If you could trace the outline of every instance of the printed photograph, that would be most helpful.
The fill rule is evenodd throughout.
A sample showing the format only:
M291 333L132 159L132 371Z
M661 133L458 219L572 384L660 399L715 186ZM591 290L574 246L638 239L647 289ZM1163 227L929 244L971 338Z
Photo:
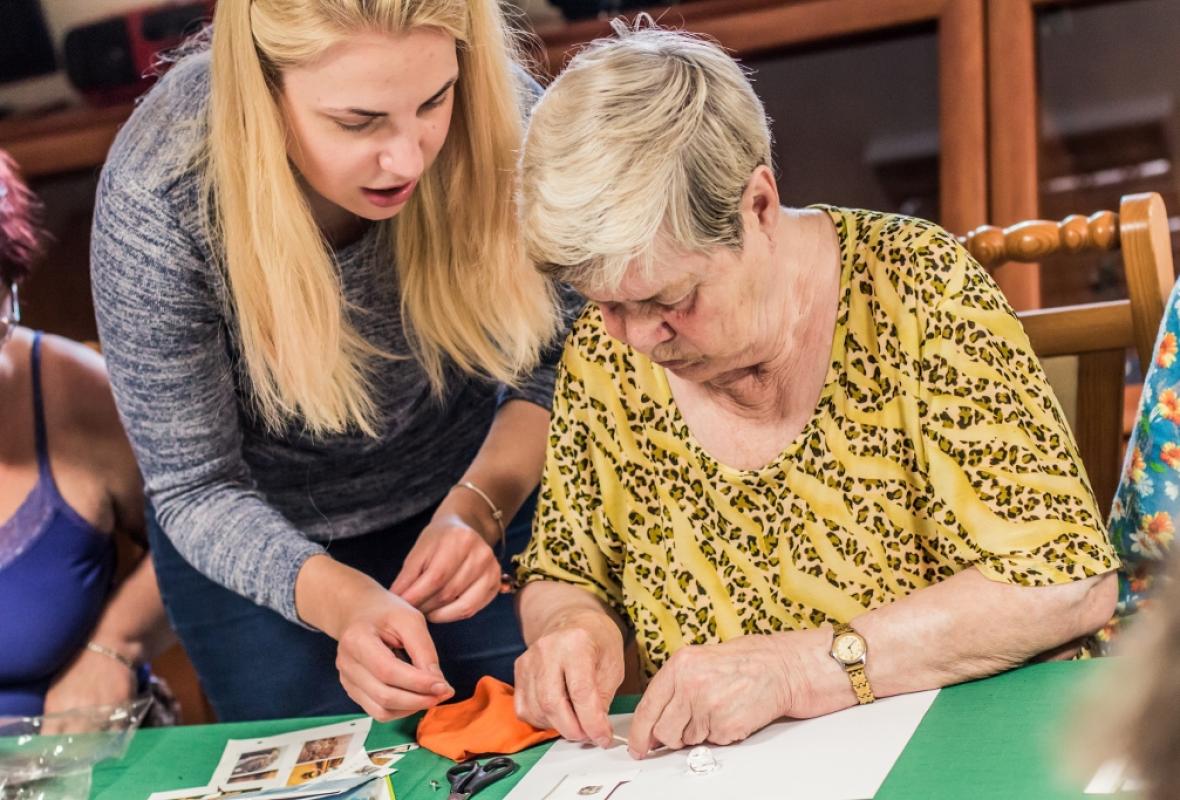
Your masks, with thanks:
M418 747L416 744L403 744L395 746L368 751L368 757L375 764L379 766L383 766L396 761L404 756L404 754Z
M347 755L348 744L352 741L354 734L350 733L307 741L303 746L296 761L301 764L306 762L319 761L330 759L341 758Z
M255 751L247 752L240 755L231 772L230 780L233 781L238 776L250 773L256 773L265 771L276 763L283 749L275 747Z
M297 786L319 777L337 768L344 762L344 758L334 758L295 765L287 780L287 786Z
M228 783L251 783L255 782L268 781L276 778L278 774L277 769L264 772L240 774L234 774L228 779Z

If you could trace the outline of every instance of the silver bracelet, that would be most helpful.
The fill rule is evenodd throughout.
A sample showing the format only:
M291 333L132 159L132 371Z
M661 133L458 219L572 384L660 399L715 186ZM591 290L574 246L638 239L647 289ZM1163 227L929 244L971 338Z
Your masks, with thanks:
M496 523L499 529L500 535L498 550L498 556L502 558L506 547L506 529L503 520L503 511L497 507L490 497L481 489L470 481L463 481L455 485L469 490L477 494L487 504Z
M134 673L138 673L138 667L135 662L124 655L113 649L92 641L86 643L86 649L90 651L107 657L117 661Z

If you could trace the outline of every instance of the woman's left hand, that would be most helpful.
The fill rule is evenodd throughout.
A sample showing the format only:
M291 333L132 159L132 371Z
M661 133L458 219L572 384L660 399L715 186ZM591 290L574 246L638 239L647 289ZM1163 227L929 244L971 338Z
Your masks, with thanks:
M501 580L500 565L492 548L478 531L457 513L438 513L419 536L390 590L421 611L430 622L440 623L456 621L470 617L485 607L499 592Z
M58 675L49 688L44 703L44 713L48 714L83 707L117 705L135 698L137 687L137 677L128 667L109 657L83 648L66 669Z
M650 682L635 712L629 734L629 747L632 757L641 758L660 745L675 749L709 743L723 745L741 741L770 723L786 715L793 705L793 685L798 681L790 644L780 636L746 635L721 644L685 646L672 655Z

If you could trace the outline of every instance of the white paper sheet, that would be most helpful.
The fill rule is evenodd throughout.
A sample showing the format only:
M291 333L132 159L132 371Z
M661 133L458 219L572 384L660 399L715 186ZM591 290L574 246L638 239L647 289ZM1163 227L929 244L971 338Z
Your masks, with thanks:
M740 744L711 748L721 767L709 775L689 775L686 764L688 750L660 752L635 762L621 743L606 750L559 740L522 779L505 800L541 800L570 774L592 775L601 784L639 770L639 774L613 791L609 800L649 800L654 797L674 797L678 800L717 800L721 798L748 800L864 800L874 796L938 693L931 691L888 698L819 718L774 723ZM631 714L611 716L616 734L628 735Z
M366 797L374 792L359 789L396 771L392 764L406 752L418 748L416 744L399 745L372 751L373 759L363 748L372 723L371 717L294 731L279 735L255 739L229 739L208 786L153 793L147 800L219 800L223 797L268 800L289 800L333 796Z
M373 719L366 717L350 721L295 731L275 736L245 740L231 739L227 743L209 785L226 790L247 790L268 789L301 784L339 769L349 757L362 752Z
M1123 759L1108 761L1101 765L1084 790L1084 794L1094 794L1098 795L1140 791L1146 787L1133 775L1129 774L1129 768L1127 762Z
M396 772L395 768L388 764L378 765L371 761L368 754L362 750L357 750L340 765L320 776L296 786L282 786L234 795L242 800L302 800L315 797L337 796L365 785L374 780Z
M199 800L214 791L211 787L205 786L157 792L152 793L147 800Z

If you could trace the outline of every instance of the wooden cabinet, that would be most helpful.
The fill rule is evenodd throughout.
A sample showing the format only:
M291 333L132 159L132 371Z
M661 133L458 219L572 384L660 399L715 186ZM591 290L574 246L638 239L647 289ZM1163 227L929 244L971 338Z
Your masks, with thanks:
M1176 111L1180 104L1180 4L1174 0L703 0L649 10L662 24L712 35L754 70L755 85L775 122L777 167L787 203L828 202L872 207L930 217L959 234L986 222L1006 224L1022 219L1117 206L1121 193L1159 190L1174 212L1180 212L1180 191L1172 161L1180 136ZM89 112L70 112L33 122L0 121L0 147L10 148L38 187L63 196L63 172L84 192L129 107ZM84 215L74 212L58 237L69 264L54 264L53 290L37 279L27 290L30 322L79 337L94 329L82 287L86 263L75 263L87 233L77 227ZM1122 289L1110 268L1099 262L1070 272L1028 265L999 267L995 275L1017 309L1116 296ZM538 69L554 74L578 45L611 32L607 20L591 20L538 27ZM1098 105L1117 106L1101 126L1084 102L1092 95ZM1144 75L1162 87L1144 99Z
M991 212L996 221L1004 224L1031 217L1056 218L1071 212L1117 207L1121 195L1145 191L1159 191L1175 221L1180 210L1180 184L1174 164L1180 150L1180 51L1174 45L1180 33L1180 4L1170 0L988 0L988 60ZM1035 286L1040 303L1054 305L1123 298L1127 294L1121 270L1108 259L1095 257L1071 266L1045 261ZM1174 253L1180 243L1180 226L1172 224Z
M936 75L924 79L937 85L937 147L930 147L928 130L891 138L888 126L898 121L874 116L873 105L817 85L817 93L826 94L827 117L817 127L847 116L851 103L861 115L862 134L873 134L873 147L866 149L867 176L880 190L864 193L883 208L926 216L961 234L985 220L999 224L1118 206L1119 196L1140 191L1159 191L1175 214L1180 214L1180 181L1172 164L1180 142L1180 3L1170 0L790 0L713 0L652 10L654 16L669 24L712 35L756 69L790 69L793 52L821 50L852 57L867 39L912 36L923 30L937 39ZM1063 270L1055 264L1002 266L994 274L1017 309L1125 297L1119 269L1098 255L1087 264ZM548 65L560 65L577 43L610 32L606 22L586 22L541 30ZM824 163L836 176L848 170L843 154L828 150L830 139L820 148L805 148L805 157ZM892 72L872 68L872 58L861 58L872 92L888 91ZM789 163L793 153L778 142L785 196L792 199ZM772 84L757 84L769 109L782 106ZM911 83L892 84L901 108ZM805 201L833 199L807 185ZM1180 245L1179 216L1173 234Z
M919 150L914 157L933 157L939 222L954 231L966 230L987 221L987 155L984 39L984 0L732 0L705 0L651 11L666 26L681 27L713 37L758 72L788 75L791 61L826 52L835 60L842 54L853 54L848 63L871 64L880 53L866 53L865 43L895 43L926 34L931 43L910 42L913 53L905 60L923 59L923 50L931 50L930 73L924 76L931 86L932 128L918 132L917 145L923 133L934 143L929 152ZM580 43L611 32L606 21L590 21L537 30L545 43L544 56L551 72L556 70ZM820 113L846 116L845 125L859 126L862 134L873 130L874 121L855 100L818 82L812 87L819 100L808 107ZM884 71L863 69L864 86L879 100L904 92L908 84L891 79L889 64ZM861 154L870 169L903 182L911 178L902 145L897 163L872 162L872 151ZM779 105L773 84L754 75L756 88L772 112ZM804 158L823 163L823 152L793 151L780 142L779 159ZM786 127L780 112L776 130ZM831 199L815 195L804 202ZM783 195L792 196L789 180ZM883 188L882 196L891 197L890 188Z

